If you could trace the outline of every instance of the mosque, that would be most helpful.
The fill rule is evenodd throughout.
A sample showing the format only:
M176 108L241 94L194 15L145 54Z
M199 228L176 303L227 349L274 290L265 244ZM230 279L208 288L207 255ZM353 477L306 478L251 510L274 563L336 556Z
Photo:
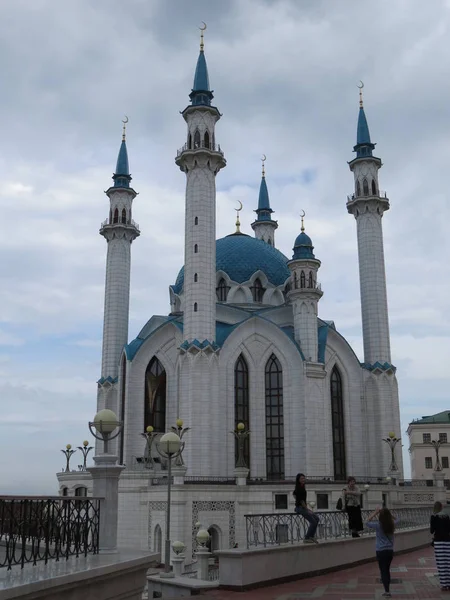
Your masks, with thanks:
M331 487L321 488L320 480L336 481L336 491L349 474L361 479L387 476L392 456L382 439L390 431L401 432L396 370L391 361L382 225L383 213L389 209L389 200L379 187L378 173L383 161L375 156L361 96L354 156L348 164L354 178L354 192L347 197L346 208L356 221L365 361L361 362L333 322L319 317L319 302L327 286L319 283L320 260L302 221L301 231L293 243L293 256L285 257L276 247L277 222L273 217L264 167L252 236L241 233L238 218L236 231L216 241L216 177L227 164L215 127L222 115L216 107L209 81L202 31L201 42L189 104L181 113L188 127L174 162L186 176L184 264L170 288L170 314L151 316L135 339L128 340L131 244L141 233L133 218L133 202L137 193L132 186L124 131L112 185L106 192L110 202L109 213L99 232L107 241L106 279L101 377L98 381L98 409L111 408L123 423L123 432L111 445L124 469L120 478L119 509L119 537L122 542L144 548L160 549L166 508L167 465L154 449L158 437L183 420L185 448L174 470L172 539L181 539L192 549L195 544L194 528L198 520L215 532L214 546L228 548L243 540L243 514L292 508L292 480L300 470L310 478L309 490L324 502ZM245 468L236 469L236 427L241 422L249 433L243 449ZM80 473L69 485L91 489L90 474ZM152 430L155 440L149 457L144 432ZM402 456L397 456L398 476L402 477Z

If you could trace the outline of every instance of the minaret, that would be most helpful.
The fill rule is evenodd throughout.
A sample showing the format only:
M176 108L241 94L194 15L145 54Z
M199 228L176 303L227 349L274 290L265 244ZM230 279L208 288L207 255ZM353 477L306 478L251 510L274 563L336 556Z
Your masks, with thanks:
M321 263L314 255L312 241L310 237L305 233L303 211L301 227L301 232L295 241L293 258L288 262L288 266L292 273L290 290L287 295L293 306L293 314L295 339L300 346L306 361L318 363L318 303L323 294L321 287L317 282L317 273Z
M265 164L266 156L263 154L262 163L262 176L259 194L258 208L255 212L257 213L257 218L251 225L255 233L255 237L262 240L275 247L275 231L278 227L278 222L271 220L271 214L275 211L271 210L268 191L265 176Z
M102 223L100 233L107 240L107 252L105 294L102 361L100 386L106 381L111 384L117 382L118 372L118 366L122 350L128 339L131 243L140 233L138 226L132 219L132 202L137 193L130 186L131 179L128 161L125 126L128 121L128 117L124 122L122 140L118 156L116 168L113 178L114 184L105 192L110 200L109 218Z
M354 148L357 157L349 162L350 170L354 172L355 193L348 197L347 206L348 212L354 215L357 225L358 252L359 264L362 319L364 350L364 363L368 365L391 363L390 342L387 299L382 226L383 213L389 209L389 202L385 192L379 191L378 172L383 162L372 154L375 146L371 141L363 104L361 82L360 93L360 105L357 129L357 142Z
M214 342L216 325L216 196L215 175L227 164L224 156L215 139L215 125L221 116L217 108L211 105L213 94L210 88L207 66L204 51L203 28L201 32L200 51L195 72L193 88L190 94L191 103L182 113L187 125L187 142L178 152L175 163L186 173L185 244L185 267L183 302L184 340L189 343L196 339L201 342Z

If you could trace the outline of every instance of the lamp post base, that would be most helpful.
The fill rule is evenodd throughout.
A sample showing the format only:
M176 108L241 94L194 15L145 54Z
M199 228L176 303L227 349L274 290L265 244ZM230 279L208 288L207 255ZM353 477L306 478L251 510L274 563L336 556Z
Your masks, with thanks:
M175 576L175 574L171 571L169 572L161 572L160 574L160 578L168 579L176 577Z

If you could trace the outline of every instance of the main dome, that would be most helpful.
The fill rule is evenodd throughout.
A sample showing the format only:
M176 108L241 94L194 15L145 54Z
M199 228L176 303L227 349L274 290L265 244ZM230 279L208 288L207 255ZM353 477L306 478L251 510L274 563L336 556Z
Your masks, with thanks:
M265 274L270 283L276 286L283 285L290 276L290 271L287 265L288 259L277 249L263 241L239 232L227 236L216 241L216 271L224 271L234 282L241 283L249 280L254 273L260 270ZM174 288L175 293L179 293L183 287L184 279L184 266L179 272Z

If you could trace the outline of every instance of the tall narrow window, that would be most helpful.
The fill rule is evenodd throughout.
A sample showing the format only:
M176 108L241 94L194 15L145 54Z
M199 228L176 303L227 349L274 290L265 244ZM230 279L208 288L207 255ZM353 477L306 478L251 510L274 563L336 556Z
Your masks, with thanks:
M198 246L196 243L194 246L194 253L198 253Z
M189 134L188 139L188 149L192 149L192 136L193 135Z
M219 302L226 302L228 293L230 287L226 285L224 278L221 278L219 282L218 286L216 289L217 298Z
M111 224L113 222L112 215L112 211L110 208L109 217L109 223Z
M126 358L124 354L122 361L120 382L121 384L121 399L120 406L121 404L120 414L121 422L124 423L125 417L126 388ZM120 436L120 452L119 454L120 460L119 464L124 464L124 438L123 427Z
M266 449L267 479L284 480L284 428L283 405L283 383L282 368L276 356L272 354L266 365L265 374L265 393L266 437Z
M367 179L364 179L363 182L363 192L364 196L368 196L369 194L369 188Z
M194 220L194 225L198 225L198 217L196 216Z
M196 130L194 136L194 149L196 149L200 147L200 134L198 130Z
M332 430L333 448L334 474L336 480L340 480L344 481L346 477L345 434L344 423L344 416L343 393L341 376L336 366L332 370L330 385L331 383L331 391Z
M240 423L244 424L246 430L249 430L250 425L249 420L249 382L248 367L244 357L240 355L235 365L235 428ZM247 437L245 442L244 451L244 457L247 467L250 468L250 453L249 438ZM237 441L236 439L235 452L235 460L237 460Z
M256 302L261 303L263 300L263 298L265 290L262 285L258 277L254 282L253 286L250 288L252 292L253 297L253 301Z
M271 245L272 245L272 241L271 238L268 238L268 244Z
M308 286L309 288L313 288L314 287L314 283L312 271L309 272L308 282Z
M356 192L358 197L361 196L361 188L360 183L361 182L357 181L356 186Z
M376 195L377 193L376 185L374 180L372 180L371 185L372 191L372 195Z
M123 224L126 224L127 220L126 211L125 207L123 210L122 208L122 216L121 220Z
M294 289L298 289L298 281L297 272L294 272L294 278L293 276L294 282Z
M305 288L306 286L306 279L304 271L302 269L300 276L300 288Z
M209 149L210 147L210 140L209 133L210 132L206 131L204 137L204 146Z
M198 310L198 304L196 303L194 303L194 312L197 312Z
M166 427L166 373L164 368L157 358L153 357L147 367L145 375L145 403L144 426L144 432L148 426L152 426L155 432L164 432Z
M196 272L194 275L194 282L198 282L198 275Z
M116 208L114 212L114 217L113 221L114 223L118 223L119 221L119 212L117 208Z

